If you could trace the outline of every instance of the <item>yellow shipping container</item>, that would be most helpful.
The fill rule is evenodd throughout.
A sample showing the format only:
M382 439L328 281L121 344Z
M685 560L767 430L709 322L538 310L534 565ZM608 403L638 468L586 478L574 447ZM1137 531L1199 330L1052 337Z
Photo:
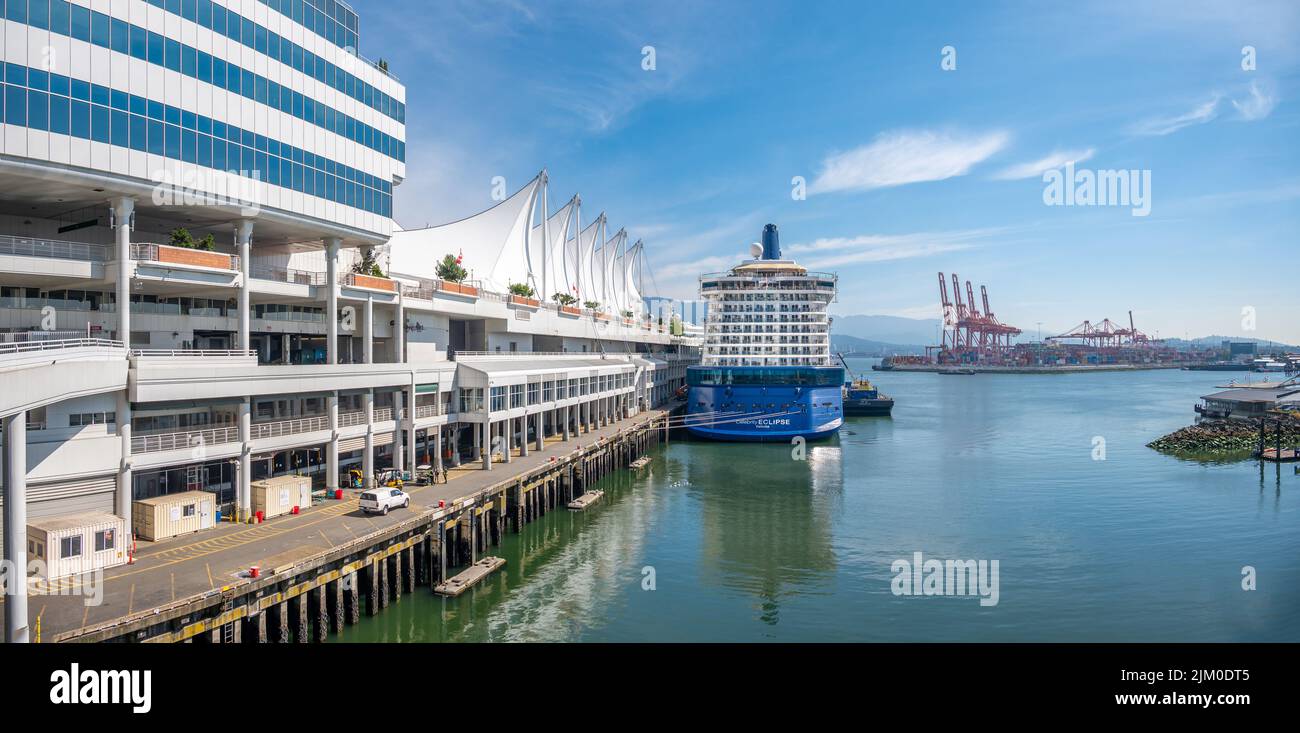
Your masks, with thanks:
M138 539L159 540L215 527L215 494L204 491L186 491L135 501L133 505L133 531Z

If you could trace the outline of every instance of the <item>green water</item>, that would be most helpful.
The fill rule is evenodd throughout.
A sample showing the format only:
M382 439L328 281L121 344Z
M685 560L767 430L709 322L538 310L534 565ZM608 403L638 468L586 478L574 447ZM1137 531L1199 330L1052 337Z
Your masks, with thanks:
M1164 456L1144 447L1145 442L1192 421L1192 404L1224 377L1206 372L1156 371L1133 373L947 376L898 373L872 374L898 402L892 418L851 418L838 438L810 445L805 460L794 460L790 445L722 444L681 440L656 450L650 470L635 478L623 471L601 483L606 499L588 514L555 511L491 551L507 559L505 570L459 599L441 599L423 589L340 636L343 641L1215 641L1300 640L1300 481L1291 466L1263 468L1257 462L1203 463ZM976 597L894 595L891 563L917 552L928 558L999 560L999 603L982 607ZM1253 566L1256 590L1242 590L1243 566ZM654 590L644 589L652 568Z

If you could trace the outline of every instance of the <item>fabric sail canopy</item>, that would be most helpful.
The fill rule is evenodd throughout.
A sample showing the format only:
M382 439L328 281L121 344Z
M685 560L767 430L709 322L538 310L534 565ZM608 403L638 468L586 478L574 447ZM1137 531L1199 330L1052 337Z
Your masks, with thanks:
M462 265L471 272L469 279L480 281L484 287L502 292L506 291L510 283L532 282L528 254L531 235L529 225L534 213L542 180L540 174L513 195L488 210L464 219L434 227L396 232L390 240L390 269L394 275L436 279L436 265L446 254L463 255Z

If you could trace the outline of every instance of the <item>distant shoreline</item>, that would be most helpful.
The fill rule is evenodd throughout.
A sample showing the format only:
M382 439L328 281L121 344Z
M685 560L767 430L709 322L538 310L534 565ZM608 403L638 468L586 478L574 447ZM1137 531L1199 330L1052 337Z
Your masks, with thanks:
M1180 369L1180 364L1147 364L1085 365L1034 366L990 366L968 365L924 365L896 364L883 371L912 372L943 372L958 369L968 369L977 373L1016 374L1033 374L1112 371L1127 371L1169 369Z

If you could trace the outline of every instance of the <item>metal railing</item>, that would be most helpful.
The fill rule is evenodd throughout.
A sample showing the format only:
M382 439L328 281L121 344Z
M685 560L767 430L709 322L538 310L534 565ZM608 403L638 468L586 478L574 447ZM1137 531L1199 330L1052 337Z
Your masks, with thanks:
M0 235L0 254L100 262L106 261L108 249L105 245L73 242L39 238L17 237L10 235Z
M415 408L414 414L416 418L423 418L436 416L440 414L438 405L420 405Z
M236 426L210 429L133 436L131 451L135 454L187 449L239 442L239 430Z
M0 354L22 353L85 347L118 348L125 348L123 342L109 339L89 338L76 338L76 339L42 340L19 342L0 343Z
M296 269L261 265L253 267L250 273L252 278L296 284L311 285L325 285L328 280L328 274L324 272L302 270Z
M393 420L393 408L373 408L373 422L384 422Z
M130 355L136 357L256 357L257 353L255 349L130 349Z
M329 429L329 421L328 416L313 416L309 417L252 424L250 434L253 439L277 437L327 430Z
M344 427L365 424L365 412L360 411L340 412L338 418L338 423L340 427Z

